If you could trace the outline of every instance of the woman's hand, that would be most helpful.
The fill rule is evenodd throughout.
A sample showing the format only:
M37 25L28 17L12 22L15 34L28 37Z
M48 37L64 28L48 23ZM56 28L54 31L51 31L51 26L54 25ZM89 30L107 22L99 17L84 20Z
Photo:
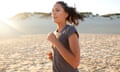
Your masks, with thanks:
M53 57L52 52L49 52L48 55L48 59L53 60Z
M54 33L52 32L51 31L48 35L48 39L47 37L48 41L49 41L54 45L57 39Z

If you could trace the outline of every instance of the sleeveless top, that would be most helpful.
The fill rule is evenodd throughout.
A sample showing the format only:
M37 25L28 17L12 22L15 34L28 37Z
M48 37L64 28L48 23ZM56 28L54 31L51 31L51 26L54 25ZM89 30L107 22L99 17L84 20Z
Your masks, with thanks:
M57 50L58 49L54 48L53 47L54 54L53 58L54 56L53 61L53 72L79 72L78 69L74 69L69 63L66 63L68 62L64 60L64 59ZM58 38L58 39L67 50L70 51L69 42L68 37L69 39L70 35L73 35L71 34L76 33L78 37L79 37L78 33L74 26L72 25L66 25L62 30L60 33L60 34Z

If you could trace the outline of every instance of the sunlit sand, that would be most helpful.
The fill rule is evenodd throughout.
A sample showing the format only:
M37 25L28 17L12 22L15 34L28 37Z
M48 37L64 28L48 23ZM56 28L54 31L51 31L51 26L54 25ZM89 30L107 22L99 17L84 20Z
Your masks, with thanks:
M0 39L0 72L52 72L52 63L51 61L47 59L47 52L51 50L50 47L49 43L46 38L48 36L45 34L39 34L37 35L26 35L14 38L6 39ZM120 35L118 34L80 34L79 41L80 41L81 55L81 62L78 68L80 72L119 72L120 70L119 65L120 67L120 43Z

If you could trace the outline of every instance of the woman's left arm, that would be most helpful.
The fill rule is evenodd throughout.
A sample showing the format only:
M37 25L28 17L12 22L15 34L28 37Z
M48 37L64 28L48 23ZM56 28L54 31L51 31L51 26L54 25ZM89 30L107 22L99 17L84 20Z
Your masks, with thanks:
M69 43L71 52L74 57L75 58L71 60L75 61L74 65L77 66L80 64L80 52L79 39L76 33L73 33L69 38Z

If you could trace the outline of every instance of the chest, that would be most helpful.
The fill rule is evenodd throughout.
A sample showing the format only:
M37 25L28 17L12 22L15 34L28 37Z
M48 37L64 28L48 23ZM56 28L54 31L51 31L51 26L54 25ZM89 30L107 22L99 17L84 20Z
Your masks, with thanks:
M67 33L68 32L62 32L60 33L56 33L56 38L63 44L65 48L69 49L69 39Z

